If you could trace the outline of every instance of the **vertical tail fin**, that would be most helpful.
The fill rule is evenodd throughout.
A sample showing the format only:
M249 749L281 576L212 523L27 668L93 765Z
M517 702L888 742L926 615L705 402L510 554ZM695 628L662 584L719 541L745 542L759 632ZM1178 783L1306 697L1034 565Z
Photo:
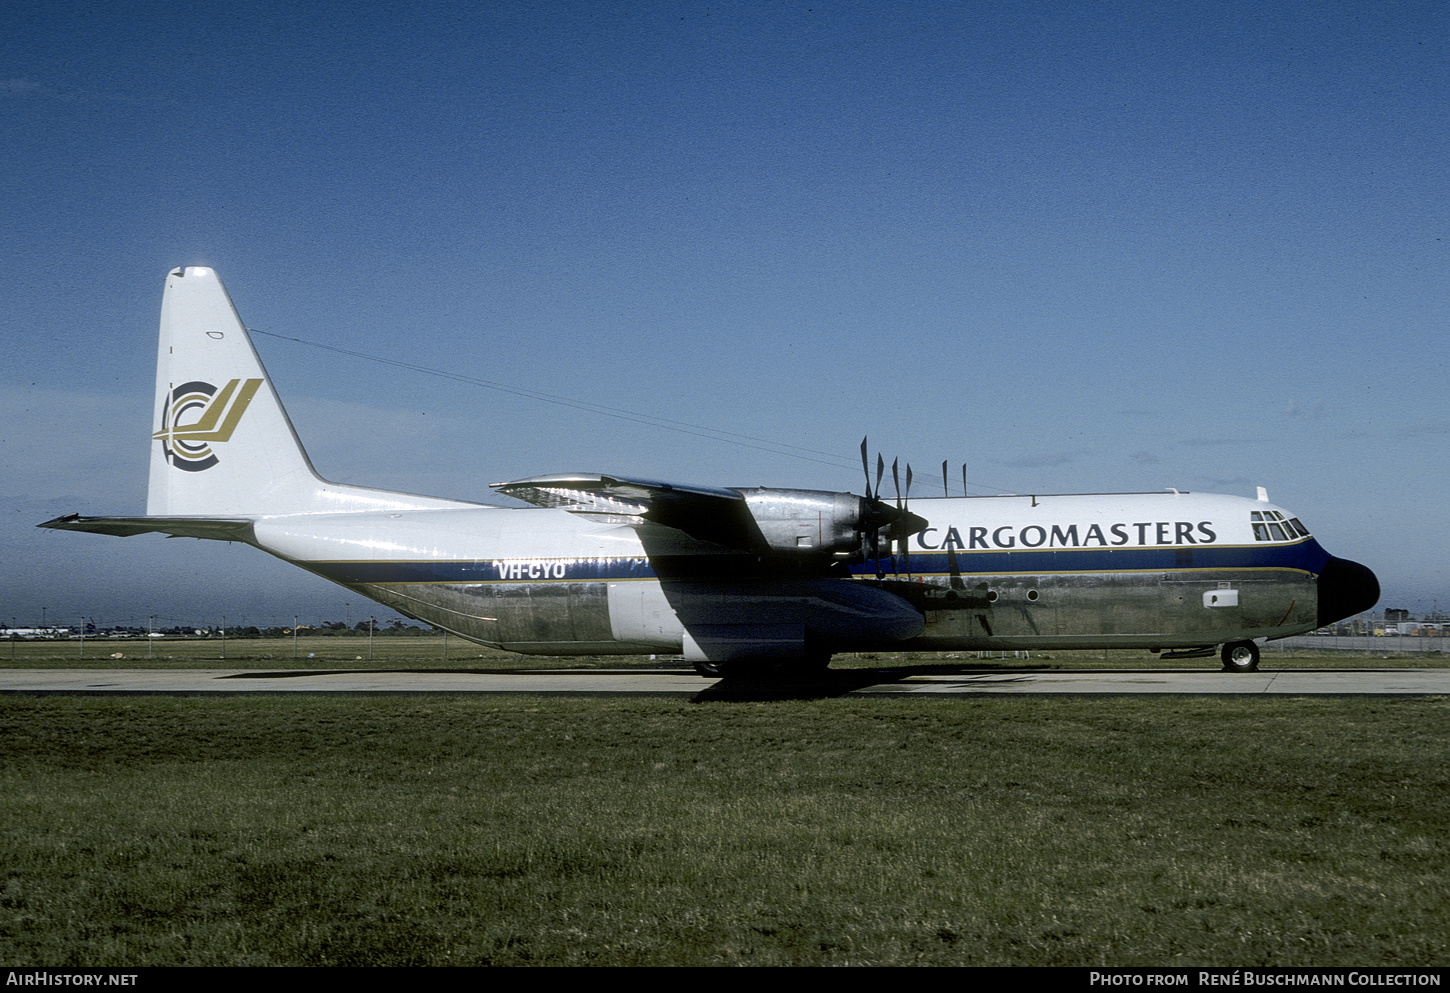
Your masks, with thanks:
M457 502L331 483L316 474L218 275L210 268L186 267L168 273L161 313L153 441L147 503L147 516L244 516L461 506Z
M161 314L153 440L147 504L148 516L219 515L257 513L265 505L294 513L320 482L295 433L218 275L209 268L190 267L173 270L167 276Z

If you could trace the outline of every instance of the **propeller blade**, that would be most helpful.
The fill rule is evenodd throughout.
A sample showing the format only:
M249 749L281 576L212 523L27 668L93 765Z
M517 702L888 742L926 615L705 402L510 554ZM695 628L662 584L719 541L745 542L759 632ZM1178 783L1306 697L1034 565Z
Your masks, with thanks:
M895 535L895 520L899 519L903 508L902 495L898 466L900 460L894 457L892 465L892 470L896 499L897 516L893 519L892 534ZM893 576L897 575L896 555L898 551L899 542L891 544L891 563Z
M943 460L942 467L944 492L944 496L950 497L948 486L948 464L947 460Z
M902 516L897 521L904 522L915 516L909 513L909 499L913 476L911 464L908 462L906 469L906 482ZM909 579L911 575L909 548L907 542L908 534L903 531L900 540L900 548L906 573Z
M877 563L877 579L884 578L884 572L881 568L880 530L883 525L889 522L889 517L883 513L884 509L880 499L880 490L884 469L884 461L878 452L876 485L873 492L868 459L868 444L869 436L863 438L861 445L861 457L866 489L866 515L862 522L867 534L866 541L866 551L868 559Z

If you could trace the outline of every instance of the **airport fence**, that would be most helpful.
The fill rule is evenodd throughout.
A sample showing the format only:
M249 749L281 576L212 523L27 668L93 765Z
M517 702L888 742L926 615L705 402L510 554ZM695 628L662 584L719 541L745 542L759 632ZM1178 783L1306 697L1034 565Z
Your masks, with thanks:
M1276 645L1291 650L1380 652L1397 654L1404 653L1442 653L1449 645L1442 631L1431 635L1421 634L1416 635L1394 634L1379 635L1317 634L1301 635L1269 642L1263 649L1271 653Z

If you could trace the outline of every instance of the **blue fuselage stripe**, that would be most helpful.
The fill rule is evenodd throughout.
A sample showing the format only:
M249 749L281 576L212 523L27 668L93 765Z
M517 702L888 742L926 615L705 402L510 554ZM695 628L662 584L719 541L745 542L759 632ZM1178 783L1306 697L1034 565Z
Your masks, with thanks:
M1292 544L1233 546L1184 545L1122 548L1089 548L1021 549L947 553L912 551L908 557L913 574L982 575L1070 573L1103 573L1243 569L1247 570L1284 569L1319 574L1330 557L1313 539ZM852 573L874 575L877 570L876 562L852 566ZM904 569L907 556L896 555L897 570Z
M1277 569L1319 574L1330 557L1313 539L1290 544L1113 548L1026 549L946 553L915 551L910 554L910 570L915 575L959 576L1025 574L1066 574ZM453 584L484 584L530 582L600 582L658 579L659 574L647 557L589 558L390 561L340 561L300 563L334 581L345 584L440 583ZM875 576L879 563L871 561L851 566L850 571L859 577ZM906 559L897 555L896 572L905 571ZM884 555L879 564L891 572L891 558Z

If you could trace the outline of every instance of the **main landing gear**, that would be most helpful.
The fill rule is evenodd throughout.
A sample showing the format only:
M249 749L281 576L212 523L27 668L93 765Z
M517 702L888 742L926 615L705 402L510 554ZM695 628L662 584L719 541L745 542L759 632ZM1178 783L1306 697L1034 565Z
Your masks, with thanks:
M1247 641L1224 644L1221 654L1224 671L1237 672L1251 672L1257 669L1260 655L1258 646L1253 642Z

